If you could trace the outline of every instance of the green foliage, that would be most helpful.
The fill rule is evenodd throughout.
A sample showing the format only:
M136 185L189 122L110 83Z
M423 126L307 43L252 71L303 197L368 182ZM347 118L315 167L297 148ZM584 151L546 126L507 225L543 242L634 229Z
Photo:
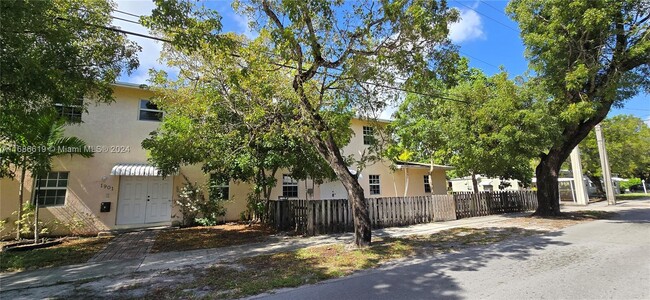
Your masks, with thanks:
M456 86L448 88L447 93L460 102L442 99L434 100L415 94L409 94L396 114L396 120L392 126L399 143L393 147L396 155L407 150L411 159L427 162L450 164L455 167L455 175L462 176L473 174L481 174L494 177L519 179L523 182L530 182L532 171L529 161L541 150L539 146L545 138L545 114L537 96L529 83L518 84L508 78L508 74L504 71L488 78L478 70L465 70L466 77L458 82ZM443 86L440 82L429 82L430 86Z
M223 202L227 200L217 197L210 196L206 198L204 192L204 186L200 185L196 182L192 183L184 174L183 176L185 181L182 187L178 188L175 203L178 206L182 216L182 224L185 226L191 226L197 224L197 223L204 226L211 226L216 225L220 222L219 218L224 216L226 212Z
M20 214L20 219L15 221L14 229L19 231L21 236L31 236L34 231L34 222L35 206L30 203L24 203L23 206L22 214ZM39 234L47 234L51 231L52 227L56 225L53 221L49 222L43 222L39 220ZM19 215L17 211L13 211L12 215L17 216Z
M5 149L24 143L31 130L28 125L45 115L56 113L54 104L59 103L64 105L77 104L78 99L90 97L100 102L112 102L112 85L123 70L129 72L139 66L135 55L139 47L126 39L125 35L101 28L110 25L112 21L110 14L115 4L107 0L63 0L41 1L11 1L0 1L0 18L2 22L0 40L2 47L0 54L0 146ZM15 173L9 166L20 166L22 156L12 151L5 151L0 157L0 176L14 177Z
M633 186L642 184L642 180L639 178L631 178L627 180L629 181L624 181L620 183L620 186L621 190L629 190L630 187Z
M518 22L530 68L536 76L537 83L549 95L546 103L548 118L548 142L544 144L545 149L539 154L540 162L536 169L538 184L539 215L560 215L556 178L562 164L569 156L572 149L580 143L596 125L606 117L611 107L620 105L641 91L650 92L650 20L650 2L643 0L624 0L620 1L602 0L512 0L506 9L511 18Z
M605 119L601 124L607 150L611 171L612 173L622 177L638 177L643 178L650 177L650 127L640 118L630 115L618 115L611 118ZM584 170L588 174L595 177L602 177L597 141L593 130L580 144L580 149L582 154L581 158Z

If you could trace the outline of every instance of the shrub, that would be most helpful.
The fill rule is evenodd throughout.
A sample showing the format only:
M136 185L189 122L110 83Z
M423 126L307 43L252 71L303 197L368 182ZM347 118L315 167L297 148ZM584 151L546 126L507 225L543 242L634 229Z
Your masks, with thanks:
M198 224L205 226L210 226L218 224L219 218L225 215L226 211L223 205L224 200L219 197L206 197L202 186L195 182L193 184L184 174L183 177L185 181L182 187L178 189L178 196L174 203L179 206L182 217L182 226L190 226Z

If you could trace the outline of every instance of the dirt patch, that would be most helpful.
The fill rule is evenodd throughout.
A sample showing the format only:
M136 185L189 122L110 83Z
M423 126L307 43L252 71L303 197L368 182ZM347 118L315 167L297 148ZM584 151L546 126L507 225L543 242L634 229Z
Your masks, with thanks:
M267 240L275 231L259 224L251 224L253 225L233 223L215 226L206 226L176 229L161 231L157 236L151 252L158 252L181 251L198 249L217 248L250 243L261 242Z
M485 226L514 227L533 230L539 230L554 231L585 222L601 219L609 219L615 216L616 214L612 212L585 210L587 211L565 212L562 215L557 217L544 217L544 218L535 216L519 217L510 219L495 223L489 224Z
M428 256L458 251L465 248L487 245L512 238L537 234L542 232L518 228L457 228L429 235L376 239L371 247L357 249L345 244L338 244L312 247L286 252L242 258L229 264L221 264L202 269L188 269L165 272L159 276L175 277L192 275L193 280L188 281L183 278L176 283L172 278L165 281L173 284L149 290L142 294L142 285L128 290L139 290L136 294L145 298L184 299L200 298L206 295L217 298L229 299L253 295L280 288L292 287L319 282L328 279L346 276L360 270L377 267L387 262L409 257Z

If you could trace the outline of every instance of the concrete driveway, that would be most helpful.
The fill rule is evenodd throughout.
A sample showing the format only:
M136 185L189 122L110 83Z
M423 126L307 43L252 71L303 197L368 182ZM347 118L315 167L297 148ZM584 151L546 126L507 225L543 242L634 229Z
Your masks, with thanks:
M650 299L650 201L639 201L631 204L630 209L621 211L616 218L585 223L545 235L507 241L487 247L470 249L457 253L426 259L399 263L385 268L364 272L348 277L294 289L279 291L275 294L252 297L259 299L480 299Z

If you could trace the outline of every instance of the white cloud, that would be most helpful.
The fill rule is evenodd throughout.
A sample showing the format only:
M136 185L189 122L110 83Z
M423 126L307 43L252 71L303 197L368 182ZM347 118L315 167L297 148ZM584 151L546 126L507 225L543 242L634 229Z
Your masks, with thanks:
M481 18L474 10L466 10L460 9L460 21L456 23L450 24L450 36L451 40L455 43L461 43L467 41L478 39L485 39L485 34L483 30L483 26Z
M645 121L645 122L649 127L650 125L650 115Z
M159 62L160 53L163 46L161 42L146 38L131 35L127 35L128 39L135 42L140 46L142 51L138 53L138 57L140 64L139 68L130 75L124 74L118 80L125 81L138 84L145 83L149 77L148 73L149 69L162 69L172 73L176 73L176 71ZM116 0L118 10L138 15L150 15L155 4L149 0L144 1L122 0ZM127 31L150 35L149 30L141 25L114 19L113 25ZM134 21L139 21L136 17L116 12L111 13L116 17L122 18Z
M247 38L252 39L256 38L259 34L256 32L252 31L249 25L250 21L247 15L242 15L235 13L234 13L230 15L231 20L236 24L238 28L240 33L247 37Z

